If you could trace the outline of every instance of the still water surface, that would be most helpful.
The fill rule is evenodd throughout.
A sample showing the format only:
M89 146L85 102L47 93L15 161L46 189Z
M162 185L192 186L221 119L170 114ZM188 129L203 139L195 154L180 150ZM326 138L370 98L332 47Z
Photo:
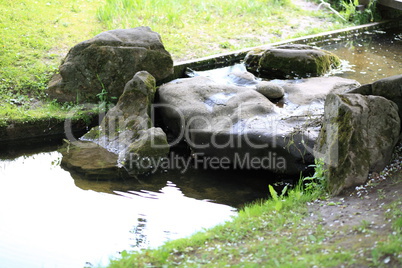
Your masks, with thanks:
M187 236L203 228L207 228L230 219L237 212L234 207L207 200L187 197L173 181L159 181L156 187L160 190L152 191L145 190L131 191L127 189L142 189L137 180L125 183L101 182L85 182L82 189L75 184L83 184L79 179L74 180L69 172L62 169L59 164L61 156L57 151L52 151L0 161L0 267L81 267L100 264L107 265L109 256L117 256L119 251L147 247L155 247L167 240ZM212 185L210 191L220 191ZM237 194L231 191L229 184L228 194ZM202 193L191 194L200 197ZM117 194L112 194L113 188Z

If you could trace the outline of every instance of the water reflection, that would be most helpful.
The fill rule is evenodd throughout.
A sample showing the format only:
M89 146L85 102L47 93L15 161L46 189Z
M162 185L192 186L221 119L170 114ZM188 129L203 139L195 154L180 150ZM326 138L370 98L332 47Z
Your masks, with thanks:
M227 171L196 169L191 166L183 174L181 170L158 171L156 174L139 176L135 178L125 179L110 178L112 180L93 181L85 179L86 176L78 173L70 172L76 186L84 190L90 190L113 194L117 192L139 192L144 191L155 192L164 191L165 187L171 187L167 182L173 182L184 196L196 199L202 200L206 199L216 203L223 204L238 208L243 206L244 204L260 198L264 198L268 195L267 190L267 185L276 181L281 180L278 176L265 172L239 171L241 170Z
M157 246L159 240L174 239L188 235L201 228L211 227L217 224L215 220L228 213L228 206L215 204L212 207L210 200L199 200L187 197L182 192L174 183L168 181L166 186L162 188L159 192L154 192L145 190L137 191L121 192L115 191L120 195L127 197L137 204L140 204L139 211L141 217L137 219L137 225L132 232L136 234L134 247L153 247Z
M0 161L0 264L4 267L82 267L87 263L105 265L109 257L115 255L120 251L160 245L166 240L186 236L194 232L230 219L236 213L234 207L186 197L173 182L167 182L156 191L142 190L128 192L114 184L112 188L117 190L118 194L113 194L82 189L76 186L70 174L59 166L61 155L57 152L47 152Z

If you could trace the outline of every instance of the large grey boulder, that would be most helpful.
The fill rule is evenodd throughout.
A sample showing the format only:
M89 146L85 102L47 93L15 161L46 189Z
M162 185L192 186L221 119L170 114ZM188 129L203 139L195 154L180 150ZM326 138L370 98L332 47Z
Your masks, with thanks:
M98 94L102 94L110 99L117 98L122 94L125 84L133 77L136 72L144 70L149 72L158 81L162 80L173 73L173 62L171 56L165 49L162 43L160 35L152 30L148 27L139 27L131 29L121 29L104 32L89 40L79 43L71 49L59 68L59 74L54 75L49 84L47 93L50 97L60 101L87 102L99 102Z
M328 188L331 194L336 195L340 193L343 189L361 184L365 182L370 171L380 172L389 162L394 148L398 140L401 125L397 105L391 101L379 96L365 96L358 94L329 94L326 99L325 104L324 123L315 147L315 157L323 159L327 170Z
M402 74L398 75L389 77L382 79L376 81L371 84L367 84L357 88L348 93L356 93L364 95L372 95L381 96L396 103L399 109L399 115L402 119Z
M297 83L300 87L298 92L292 82L282 81L274 81L285 89L285 96L281 105L276 105L249 85L245 86L232 85L225 83L220 84L207 77L199 76L196 77L176 80L163 85L159 89L159 105L161 105L163 120L169 135L173 137L171 142L186 141L194 155L205 158L210 156L210 161L226 161L232 163L235 168L252 168L256 167L267 169L280 173L285 173L294 175L305 170L306 166L313 163L312 149L319 132L325 96L322 91L341 93L358 85L357 81L339 78L321 78L334 81L325 83L318 81L324 88L315 98L311 94L307 94L308 98L303 100L302 94L294 99L293 95L302 91L304 83L309 84L309 78ZM287 87L293 89L286 93ZM338 86L341 81L343 82L342 86ZM258 163L253 167L252 162Z
M149 164L143 161L143 165L138 165L139 159L149 158L150 161L160 158L166 157L169 152L166 135L160 128L156 128L152 126L151 115L151 108L156 90L155 84L155 80L147 71L142 71L137 73L125 86L124 91L116 105L107 112L100 125L93 128L81 138L82 141L94 143L115 155L115 160L113 157L109 157L115 166L125 167L130 173L134 175L146 172L152 167ZM80 152L75 155L86 158L85 151L81 148L77 148ZM69 157L70 161L79 162L76 158ZM75 147L80 147L80 143L74 143ZM92 174L96 168L92 167ZM98 172L102 172L101 166Z
M331 70L331 68L336 67L340 65L340 61L337 56L330 52L309 46L294 44L292 45L284 45L267 49L256 49L249 52L245 58L245 64L248 70L254 73L258 73L261 77L284 79L282 78L305 77L310 77L321 76Z

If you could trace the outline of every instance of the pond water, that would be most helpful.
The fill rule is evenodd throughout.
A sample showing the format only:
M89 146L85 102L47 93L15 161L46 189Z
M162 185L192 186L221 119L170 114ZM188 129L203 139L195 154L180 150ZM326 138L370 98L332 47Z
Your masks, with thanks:
M173 170L131 180L89 181L60 167L61 155L55 146L32 152L0 155L0 267L88 267L107 264L110 257L118 257L120 251L160 246L165 241L187 236L195 232L229 220L243 204L267 196L266 186L267 174L257 174L250 172L205 171L188 170L184 173ZM342 72L335 72L334 75L354 79L363 84L401 73L402 59L402 32L398 29L387 33L380 31L369 32L357 35L352 39L346 36L319 47L332 51L344 60ZM224 75L243 66L237 66L218 70L219 75Z
M354 37L343 37L335 39L323 45L319 45L320 48L331 51L344 61L343 67L339 71L335 71L333 75L356 80L362 84L367 84L386 77L402 74L402 28L391 29L393 30L381 31L378 30L356 34Z
M147 247L156 247L169 240L187 236L197 231L214 226L228 220L237 213L237 207L244 203L267 196L266 192L236 180L235 176L225 180L221 173L187 171L184 175L179 171L171 171L152 176L123 181L89 181L65 170L60 166L61 154L53 147L40 149L43 152L32 152L18 156L0 156L0 267L88 267L107 264L110 257L117 257L122 250L134 250Z
M309 44L332 52L338 56L342 62L341 67L328 73L327 76L337 76L345 78L353 79L362 84L367 84L386 77L402 74L402 29L395 29L384 31L377 30L360 33L356 33L353 37L347 36L343 36L333 39L329 39L323 43L309 43ZM209 77L220 83L237 83L233 79L230 74L237 71L246 71L244 64L240 63L232 66L225 67L212 70L189 72L188 76L200 75Z

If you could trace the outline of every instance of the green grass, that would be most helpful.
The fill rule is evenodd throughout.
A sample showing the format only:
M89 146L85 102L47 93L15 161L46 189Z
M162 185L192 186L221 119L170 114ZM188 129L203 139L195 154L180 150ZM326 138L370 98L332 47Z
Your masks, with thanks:
M96 9L104 1L98 0L49 0L45 1L21 0L12 1L6 0L0 0L0 94L0 125L5 125L11 120L19 120L30 121L39 118L64 115L65 111L47 103L45 91L50 78L71 46L85 40L102 31L102 27L95 18ZM38 108L32 109L33 102L37 104L39 99L45 102L44 106L33 105Z
M19 99L12 99L7 102L0 103L0 127L4 127L11 123L24 123L47 120L54 119L64 120L67 118L89 120L89 117L99 113L103 109L103 105L95 105L91 107L85 107L68 103L64 104L60 104L53 101L43 102L38 101L32 104L29 100L25 101L21 98ZM18 102L18 106L14 104L14 100Z
M109 0L97 11L97 17L107 29L136 27L143 25L149 26L155 31L161 34L166 48L173 56L177 60L191 59L227 51L240 49L300 36L345 27L345 25L330 14L314 11L303 11L298 8L289 0L255 0L251 1L241 0L224 0L220 1L208 0L173 0L169 1L153 0L146 1L136 0ZM298 28L301 21L306 21L309 16L326 18L327 23L318 27L314 25L309 25L297 32L291 30Z
M2 71L0 75L0 93L7 95L14 93L20 93L36 95L45 89L50 75L54 73L60 62L70 47L79 42L92 37L95 33L99 33L102 29L94 17L96 7L103 1L99 0L65 0L61 1L55 0L40 1L26 0L18 0L14 1L0 0L0 39L0 67Z
M393 233L384 239L386 240L378 243L377 247L372 250L372 262L377 266L384 265L387 258L391 261L392 259L395 260L399 258L399 265L402 265L402 198L393 202L387 206L387 218L392 221L392 225ZM396 267L396 260L392 264Z

